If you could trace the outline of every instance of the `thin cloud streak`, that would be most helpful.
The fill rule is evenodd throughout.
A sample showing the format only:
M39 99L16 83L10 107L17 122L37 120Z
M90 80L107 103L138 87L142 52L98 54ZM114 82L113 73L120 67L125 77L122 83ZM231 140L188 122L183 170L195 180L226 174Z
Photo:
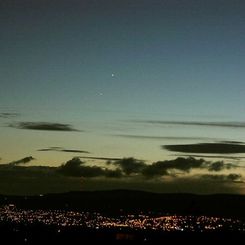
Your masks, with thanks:
M59 151L63 149L62 147L49 147L47 148L39 149L36 151Z
M69 124L54 123L46 122L18 122L20 123L10 124L9 123L9 127L11 127L19 129L35 130L52 131L79 131L80 133L80 130L75 129Z
M131 120L132 122L139 123L156 124L169 125L173 125L192 126L199 126L216 127L220 127L239 128L245 128L245 122L209 122L191 121L170 121L152 120Z
M213 140L207 137L184 137L178 136L180 137L176 136L178 137L172 136L154 136L138 135L131 135L117 134L119 135L115 135L113 136L128 138L136 139L157 140Z
M81 153L90 154L90 152L88 151L83 150L71 149L65 149L61 147L51 147L47 148L39 149L36 151L47 152L53 151L57 152L61 152L74 153Z
M245 142L239 141L234 141L224 140L226 141L221 141L218 143L225 143L228 144L226 143L231 144L245 144Z
M90 156L92 157L87 156L78 157L81 159L90 159L97 160L112 161L117 161L123 159L121 158L106 157L94 157Z
M20 114L16 113L4 112L2 113L0 113L0 118L11 118L16 117Z
M68 149L59 150L62 152L75 153L84 153L89 154L90 152L82 150L76 150Z

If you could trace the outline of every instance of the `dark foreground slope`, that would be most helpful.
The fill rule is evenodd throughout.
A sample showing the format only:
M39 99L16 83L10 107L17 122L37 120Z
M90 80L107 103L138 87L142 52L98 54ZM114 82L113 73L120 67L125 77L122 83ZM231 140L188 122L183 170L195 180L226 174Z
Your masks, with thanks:
M241 195L229 195L225 194L209 195L177 194L161 194L137 191L119 190L112 191L75 192L56 194L50 194L38 196L0 196L0 205L3 205L13 203L19 208L26 209L60 209L86 211L95 211L104 213L108 215L118 214L120 212L137 212L144 211L159 212L168 214L187 215L209 215L245 219L245 196Z
M214 244L226 243L231 244L242 243L245 241L245 237L244 233L234 232L208 232L198 233L190 232L192 233L184 232L169 232L169 233L149 231L136 231L132 232L113 230L99 230L85 229L67 228L59 233L55 227L35 225L18 227L18 228L11 226L0 226L0 244L12 244L17 245L28 244L32 245L43 244L112 244L171 244L181 243L184 244L186 243L191 244L205 244L209 243Z

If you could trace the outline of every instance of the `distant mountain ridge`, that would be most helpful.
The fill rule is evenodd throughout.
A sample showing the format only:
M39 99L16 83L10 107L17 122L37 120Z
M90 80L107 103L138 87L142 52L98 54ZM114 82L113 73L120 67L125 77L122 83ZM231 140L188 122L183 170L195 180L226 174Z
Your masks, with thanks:
M84 211L95 211L105 213L111 215L127 212L149 212L175 215L199 215L222 216L236 218L245 219L245 195L223 194L201 195L182 193L171 193L167 194L128 190L112 190L108 191L95 191L73 192L49 194L37 196L14 196L0 195L0 205L4 205L12 203L16 205L18 208L29 209L62 209Z

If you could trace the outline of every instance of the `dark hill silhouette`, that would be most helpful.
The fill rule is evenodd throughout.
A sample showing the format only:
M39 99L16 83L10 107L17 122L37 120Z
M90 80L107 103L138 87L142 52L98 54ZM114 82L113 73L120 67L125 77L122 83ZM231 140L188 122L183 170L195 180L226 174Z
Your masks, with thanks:
M132 212L149 211L157 213L159 212L167 214L188 215L203 215L222 216L236 218L245 219L245 196L243 195L222 194L208 195L201 195L181 193L177 194L163 194L139 191L125 190L113 190L111 191L97 191L73 192L54 194L48 194L41 196L12 196L0 195L0 205L3 205L11 203L15 204L17 207L25 209L63 209L85 211L96 211L112 215L127 212Z

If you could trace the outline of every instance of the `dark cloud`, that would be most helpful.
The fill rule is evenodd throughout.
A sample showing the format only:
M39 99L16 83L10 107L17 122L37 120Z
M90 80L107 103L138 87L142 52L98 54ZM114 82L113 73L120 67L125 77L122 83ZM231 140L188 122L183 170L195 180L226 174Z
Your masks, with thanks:
M62 150L61 151L61 152L65 152L76 153L85 153L89 154L90 152L82 150L78 150L68 149L64 149Z
M62 147L49 147L47 148L39 149L36 151L59 151L63 149Z
M235 182L238 181L242 181L240 180L242 176L243 175L232 173L228 175L227 174L227 179Z
M53 131L79 131L81 130L74 129L71 125L67 124L56 123L42 122L21 122L14 124L10 124L9 127L12 127L20 129L36 130Z
M244 183L241 181L242 175L233 173L230 174L226 175L221 174L217 175L213 175L209 174L201 175L201 178L208 180L214 181L227 182L233 182Z
M156 176L160 176L169 175L168 170L167 166L166 168L164 162L157 162L155 163L154 163L144 168L142 172L143 175L151 178Z
M80 158L76 157L68 161L63 165L58 168L58 172L62 174L67 176L80 177L99 177L103 176L108 177L121 177L121 173L119 169L113 170L108 169L104 169L98 166L87 166L83 164L85 163L81 161Z
M138 135L128 135L121 134L117 135L113 135L115 136L129 138L135 139L158 140L210 140L210 138L200 137L182 137L166 136L154 136Z
M202 159L188 158L182 158L180 157L173 160L159 161L145 167L142 172L143 175L148 177L161 176L166 175L170 175L172 170L178 170L182 171L187 172L194 168L202 168L206 167L210 163L204 162L206 161Z
M130 120L137 123L140 123L154 124L167 125L173 125L192 126L198 126L215 127L221 127L240 128L245 128L245 122L209 122L191 121L169 121L151 120Z
M109 161L108 164L112 164L116 166L119 166L122 171L127 175L133 174L136 173L141 173L141 172L146 166L146 164L142 161L132 158L124 158L113 162Z
M222 161L218 161L216 162L210 163L209 167L208 168L209 171L221 171L225 169L229 169L237 167L236 166L232 164L226 164Z
M157 176L165 176L169 175L174 176L174 171L179 171L189 173L193 169L201 169L211 171L216 171L216 172L237 167L236 165L231 164L227 164L221 161L215 162L210 162L203 159L196 159L192 157L187 158L179 157L173 160L168 160L155 162L151 164L146 164L145 162L132 158L124 158L117 161L108 161L107 164L111 164L115 166L119 167L124 175L129 176L133 174L141 175L150 178Z
M201 143L197 144L193 144L175 145L165 145L161 147L164 148L170 151L180 152L189 153L200 153L219 154L224 154L241 153L245 153L245 145L240 144L224 143Z
M16 113L11 113L7 112L9 113L6 112L4 113L0 113L0 118L11 118L16 117L20 114Z
M12 165L16 165L28 163L32 161L33 160L34 160L36 159L31 156L27 157L26 157L22 159L15 161L14 161L8 164Z
M120 169L113 170L107 169L105 169L104 172L104 176L110 178L121 178L123 175Z
M76 153L84 153L89 154L90 152L83 150L70 149L66 149L59 147L51 147L47 148L40 149L37 151L50 151L61 152Z

